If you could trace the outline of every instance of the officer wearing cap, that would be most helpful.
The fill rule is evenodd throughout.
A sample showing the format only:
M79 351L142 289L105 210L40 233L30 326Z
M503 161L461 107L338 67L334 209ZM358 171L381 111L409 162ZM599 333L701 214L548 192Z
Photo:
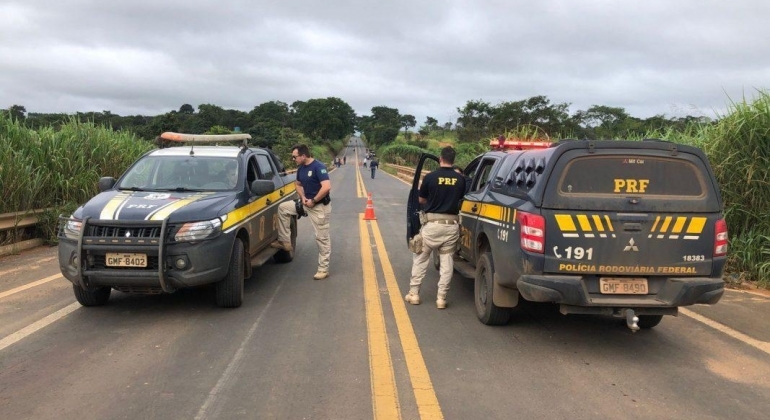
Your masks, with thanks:
M426 272L432 251L438 251L440 259L440 276L436 304L439 309L446 309L446 296L453 273L453 255L456 249L460 231L459 218L460 202L464 195L466 181L463 175L457 173L453 168L456 151L448 145L441 150L438 169L425 176L419 190L419 201L423 208L427 220L422 226L420 233L422 240L422 252L413 254L413 264L411 273L410 290L405 299L408 303L416 305L420 303L419 293L421 284Z

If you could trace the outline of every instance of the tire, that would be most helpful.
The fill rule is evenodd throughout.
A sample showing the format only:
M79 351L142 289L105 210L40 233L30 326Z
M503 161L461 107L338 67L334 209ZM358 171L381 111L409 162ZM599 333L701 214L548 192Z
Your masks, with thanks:
M297 217L292 217L290 226L292 251L280 250L274 254L273 259L278 263L287 263L291 262L294 258L296 250L297 226Z
M225 278L216 283L216 302L218 306L225 308L233 308L240 307L243 301L244 287L244 245L240 239L236 238L234 244L230 264L230 268Z
M656 326L662 321L663 315L638 315L639 320L637 324L641 329L650 329Z
M440 259L439 250L437 249L432 251L432 259L434 268L438 271L440 271Z
M509 322L512 312L512 308L499 307L493 304L494 278L494 268L491 253L487 250L479 258L477 262L475 279L474 296L475 305L478 318L484 325L504 325Z
M78 302L83 306L89 307L96 306L102 306L106 304L109 299L111 292L111 287L97 287L86 289L84 289L77 285L73 284L73 291Z

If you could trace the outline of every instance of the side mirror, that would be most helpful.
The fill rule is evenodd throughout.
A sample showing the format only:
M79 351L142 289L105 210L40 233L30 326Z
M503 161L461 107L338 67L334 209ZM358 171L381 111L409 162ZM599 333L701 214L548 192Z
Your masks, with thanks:
M98 182L98 186L99 192L103 192L109 190L113 188L116 182L116 179L112 177L101 177Z
M277 189L273 180L256 180L251 183L250 188L251 191L254 195L261 196L268 194Z

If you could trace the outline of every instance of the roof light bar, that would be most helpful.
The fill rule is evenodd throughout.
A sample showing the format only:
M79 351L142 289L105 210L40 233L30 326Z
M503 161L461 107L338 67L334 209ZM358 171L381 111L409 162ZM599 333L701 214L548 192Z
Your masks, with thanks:
M242 141L245 145L251 137L248 133L235 134L217 135L195 134L190 134L171 132L165 132L160 135L162 139L175 142L194 143L211 143L235 141Z
M508 139L495 138L495 139L490 140L489 146L494 150L506 151L534 149L544 149L551 146L553 142L539 141L537 142L531 141Z

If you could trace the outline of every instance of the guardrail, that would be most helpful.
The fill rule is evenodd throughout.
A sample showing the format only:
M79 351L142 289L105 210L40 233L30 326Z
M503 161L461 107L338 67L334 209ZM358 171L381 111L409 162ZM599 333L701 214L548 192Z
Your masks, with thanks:
M43 208L39 210L32 210L21 212L0 214L0 231L2 231L19 228L28 227L37 224L38 220L38 215L45 211Z
M385 163L384 166L390 168L396 169L396 174L398 177L410 182L414 179L415 168L411 167L403 166L392 164ZM429 171L422 170L422 174L423 176L429 173Z

